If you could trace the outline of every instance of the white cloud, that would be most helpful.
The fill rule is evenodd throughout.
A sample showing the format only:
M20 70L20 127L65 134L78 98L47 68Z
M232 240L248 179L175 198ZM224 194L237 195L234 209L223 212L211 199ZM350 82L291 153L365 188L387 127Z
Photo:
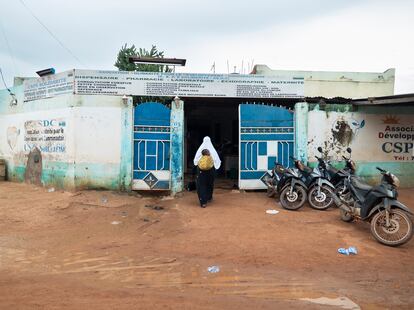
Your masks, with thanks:
M411 39L414 22L410 10L403 6L395 6L395 1L378 6L374 3L353 7L331 15L318 18L286 27L275 26L265 30L240 34L231 38L227 37L216 38L210 37L203 42L196 42L193 55L197 55L197 70L207 71L215 60L218 71L227 73L226 58L240 67L241 61L254 59L256 63L265 64L274 69L313 70L364 71L382 72L389 68L396 68L396 93L414 92L414 69L413 65L414 43Z

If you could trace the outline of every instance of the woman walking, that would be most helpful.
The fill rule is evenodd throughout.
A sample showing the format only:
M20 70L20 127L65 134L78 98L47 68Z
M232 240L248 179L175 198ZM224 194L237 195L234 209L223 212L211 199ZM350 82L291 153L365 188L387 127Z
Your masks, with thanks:
M202 208L206 208L207 202L211 201L213 197L215 171L220 168L221 161L214 147L211 142L210 138L206 136L203 140L203 142L198 149L194 158L194 165L197 166L197 191L200 204Z

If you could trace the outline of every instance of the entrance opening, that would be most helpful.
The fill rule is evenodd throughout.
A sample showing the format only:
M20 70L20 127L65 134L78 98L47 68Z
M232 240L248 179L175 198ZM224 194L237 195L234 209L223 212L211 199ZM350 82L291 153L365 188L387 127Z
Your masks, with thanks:
M186 180L189 181L193 179L195 174L193 159L198 148L205 136L209 136L220 157L222 164L216 175L215 187L230 189L237 186L238 172L238 143L239 136L238 107L241 102L241 100L200 98L184 98L185 132L185 164Z
M222 161L221 167L217 172L215 187L218 188L229 189L238 188L239 166L239 105L243 103L252 103L255 99L233 98L183 98L184 102L185 131L184 152L185 184L194 179L195 171L193 161L196 152L204 137L209 136ZM276 105L281 105L287 108L292 108L297 99L259 99L260 103Z

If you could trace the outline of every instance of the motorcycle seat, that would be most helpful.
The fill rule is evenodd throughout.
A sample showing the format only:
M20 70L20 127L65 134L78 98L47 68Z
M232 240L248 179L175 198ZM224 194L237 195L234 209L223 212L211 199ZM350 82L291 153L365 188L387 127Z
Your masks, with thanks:
M310 167L304 166L303 166L301 170L300 168L301 172L309 174L313 171L312 170Z
M336 174L340 171L339 170L333 167L329 167L328 171L332 174Z
M368 191L372 189L373 187L367 184L356 178L352 178L352 185L356 188L361 190Z
M296 164L296 166L301 172L308 173L312 172L312 169L304 165L301 161L297 161Z

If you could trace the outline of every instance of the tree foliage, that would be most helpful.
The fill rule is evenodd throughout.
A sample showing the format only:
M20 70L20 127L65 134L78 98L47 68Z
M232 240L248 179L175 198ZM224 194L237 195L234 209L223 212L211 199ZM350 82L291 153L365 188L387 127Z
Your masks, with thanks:
M117 59L114 65L120 71L133 71L156 72L172 72L172 68L167 66L162 65L146 64L137 64L129 62L129 57L132 56L146 57L159 58L164 58L164 51L159 51L155 45L152 45L150 50L143 48L137 49L134 44L129 47L126 43L125 45L121 47L120 51L118 52ZM139 96L133 96L134 105L140 104L140 103L152 101L159 102L166 104L172 101L170 97Z
M129 57L132 56L146 57L159 58L164 58L164 51L159 51L155 45L152 45L150 50L143 48L138 49L133 45L129 47L125 44L120 50L118 53L116 62L114 65L121 71L133 71L156 72L171 72L172 68L163 65L147 64L141 64L129 63Z

